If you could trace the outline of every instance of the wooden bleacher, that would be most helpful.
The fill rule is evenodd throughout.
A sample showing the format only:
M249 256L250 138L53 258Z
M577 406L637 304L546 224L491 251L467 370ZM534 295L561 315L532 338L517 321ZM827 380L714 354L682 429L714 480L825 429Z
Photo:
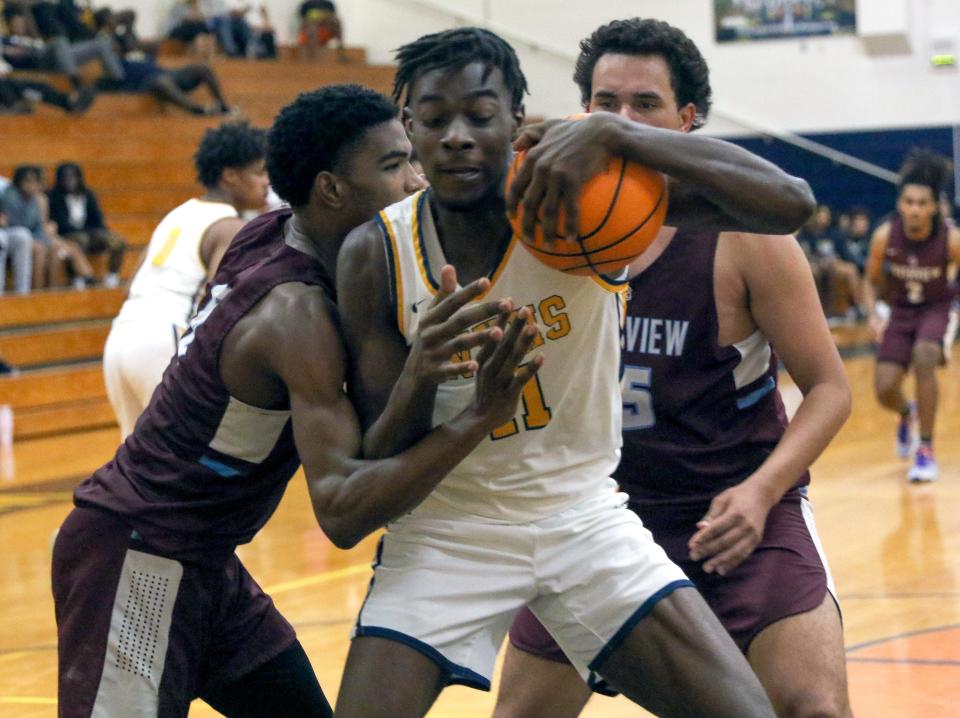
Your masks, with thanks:
M45 166L49 180L57 163L74 160L82 165L88 186L97 192L109 226L125 238L129 247L122 271L123 279L131 278L154 227L167 211L200 192L191 159L203 131L220 123L221 119L192 117L174 108L162 109L150 96L102 94L84 117L69 116L47 106L38 106L34 116L0 116L0 134L4 139L0 162L0 175L10 177L16 164L27 163ZM25 296L0 295L0 356L18 369L18 375L0 377L0 404L10 404L14 412L14 437L20 439L114 425L114 415L106 399L100 361L110 323L123 301L124 289L96 289L82 291L48 290ZM304 91L337 82L357 82L388 93L393 79L393 67L368 65L363 50L347 49L348 62L340 62L331 51L320 53L316 60L304 62L285 48L276 62L218 59L212 61L230 103L240 107L244 117L256 126L268 127L279 110ZM193 61L185 57L170 57L164 63L172 65Z

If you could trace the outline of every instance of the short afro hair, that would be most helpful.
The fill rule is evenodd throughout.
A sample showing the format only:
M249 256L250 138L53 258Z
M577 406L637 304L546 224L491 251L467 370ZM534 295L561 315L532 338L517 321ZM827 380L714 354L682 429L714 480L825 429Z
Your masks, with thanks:
M660 20L633 18L614 21L602 26L580 43L580 54L576 62L574 80L580 88L582 105L589 105L592 95L592 78L597 61L605 54L648 55L658 55L664 58L670 70L672 87L680 107L692 103L696 109L696 115L691 129L698 129L705 124L711 104L712 91L709 80L709 70L705 60L696 45L680 30Z
M204 134L194 158L198 181L207 188L216 188L226 168L244 168L264 158L265 154L266 133L262 129L250 127L246 122L231 122L214 129L208 129Z
M484 80L496 68L500 69L511 98L512 108L520 107L528 90L526 79L520 68L518 59L512 46L499 36L485 29L473 27L466 27L448 30L423 36L412 42L402 46L396 52L397 66L393 91L393 101L404 107L409 104L410 89L417 78L429 71L439 69L454 71L459 70L474 62L482 62L485 66Z
M300 94L296 100L282 109L269 132L266 164L272 187L279 197L294 207L301 207L307 204L317 175L335 168L349 146L361 138L368 129L397 118L397 108L381 93L353 84L338 84Z
M917 148L912 150L908 155L901 169L898 185L898 195L902 193L906 185L918 185L930 187L935 200L938 201L948 184L952 170L950 160L930 150Z

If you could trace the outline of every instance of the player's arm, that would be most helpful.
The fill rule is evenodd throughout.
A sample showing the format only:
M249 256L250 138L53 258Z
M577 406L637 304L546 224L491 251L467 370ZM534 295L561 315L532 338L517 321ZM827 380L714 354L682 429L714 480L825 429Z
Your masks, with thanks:
M363 455L369 458L388 456L409 446L432 428L434 401L438 384L464 373L477 371L475 360L453 361L453 356L501 337L502 327L471 334L464 333L466 329L512 307L500 302L485 302L466 306L490 286L488 280L481 279L458 291L452 268L441 269L441 289L435 301L420 308L421 316L417 339L409 348L398 327L397 308L390 292L396 277L389 276L383 237L378 226L372 221L356 229L348 236L338 258L337 285L339 315L350 358L348 377L349 392L364 428Z
M789 175L771 163L731 143L714 138L647 126L606 112L597 112L580 121L555 121L527 130L514 145L518 148L531 147L507 194L508 210L512 211L522 199L525 230L532 235L534 219L542 203L544 235L552 236L557 211L562 208L567 217L567 236L572 236L577 223L579 189L587 179L603 169L611 157L622 157L670 176L670 197L667 220L668 225L779 234L794 231L810 216L816 204L806 181Z
M245 225L245 221L238 217L228 217L219 220L210 225L202 237L200 245L200 255L203 265L207 271L207 281L212 280L216 273L219 264L233 239Z
M948 236L950 260L954 263L960 264L960 229L956 228L951 228Z
M758 327L769 340L804 396L801 404L777 446L762 465L742 483L717 495L689 544L693 560L704 560L704 571L726 574L750 554L762 537L767 513L795 483L827 446L850 414L851 394L840 358L824 318L814 282L803 253L792 236L741 235L737 239L736 261L744 282L751 313Z
M373 461L355 459L360 447L360 429L357 417L344 389L346 356L333 316L334 308L319 289L298 284L286 284L272 290L266 299L232 331L224 348L221 369L229 389L243 400L269 405L264 396L289 396L295 442L304 468L313 509L319 524L337 546L348 548L387 522L413 509L487 434L514 414L523 385L538 369L531 363L516 371L534 336L520 320L511 324L503 338L479 358L478 387L474 402L451 421L439 426L408 449L389 458Z
M869 324L877 340L881 337L886 325L887 317L880 313L877 299L878 288L882 286L884 278L884 265L886 250L889 242L890 228L889 222L885 222L875 229L871 238L871 243L865 269L863 287L863 304L868 314Z

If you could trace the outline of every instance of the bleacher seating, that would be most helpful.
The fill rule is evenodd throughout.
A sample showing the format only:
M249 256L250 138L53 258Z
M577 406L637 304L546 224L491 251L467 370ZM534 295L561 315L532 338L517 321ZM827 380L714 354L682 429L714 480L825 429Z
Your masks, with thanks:
M121 275L125 280L131 277L154 227L166 212L202 190L195 180L191 157L205 128L218 125L221 119L192 117L172 108L162 112L153 97L105 94L84 117L67 116L50 108L39 106L34 116L0 116L0 133L5 139L0 162L0 175L9 177L18 163L40 164L51 172L60 161L76 161L82 164L88 185L97 192L110 227L127 239L129 247ZM19 369L19 375L0 377L0 404L10 404L14 411L14 437L18 439L114 425L114 416L106 399L101 367L102 348L112 319L123 301L124 289L94 289L85 291L49 290L22 297L7 295L0 297L0 356ZM368 65L362 50L349 49L346 63L338 61L332 52L322 54L316 61L302 62L286 49L277 61L215 60L213 64L230 102L238 106L253 125L269 127L277 111L303 91L334 82L358 82L389 93L394 68ZM187 57L171 57L169 63L189 62Z

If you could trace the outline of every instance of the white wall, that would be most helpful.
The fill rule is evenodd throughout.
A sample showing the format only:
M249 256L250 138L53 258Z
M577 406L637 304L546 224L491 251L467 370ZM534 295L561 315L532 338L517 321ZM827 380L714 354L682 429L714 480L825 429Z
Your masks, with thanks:
M558 116L578 109L578 93L570 78L578 40L605 21L635 15L661 18L684 29L701 48L711 66L716 108L707 129L726 134L743 129L733 118L741 116L761 125L799 131L960 124L960 70L930 67L931 41L955 38L960 46L960 2L956 0L905 0L908 26L903 29L912 50L898 55L870 55L859 37L818 38L718 45L713 40L713 0L339 0L348 44L366 47L373 62L391 62L393 49L427 32L486 19L491 28L508 36L517 48L532 90L527 106L529 114ZM163 0L113 0L111 6L136 6L141 14L140 33L151 36L168 3ZM297 0L267 0L281 36L291 38ZM862 13L877 9L880 4L898 0L858 0ZM519 41L517 35L533 39L542 46L539 51Z

